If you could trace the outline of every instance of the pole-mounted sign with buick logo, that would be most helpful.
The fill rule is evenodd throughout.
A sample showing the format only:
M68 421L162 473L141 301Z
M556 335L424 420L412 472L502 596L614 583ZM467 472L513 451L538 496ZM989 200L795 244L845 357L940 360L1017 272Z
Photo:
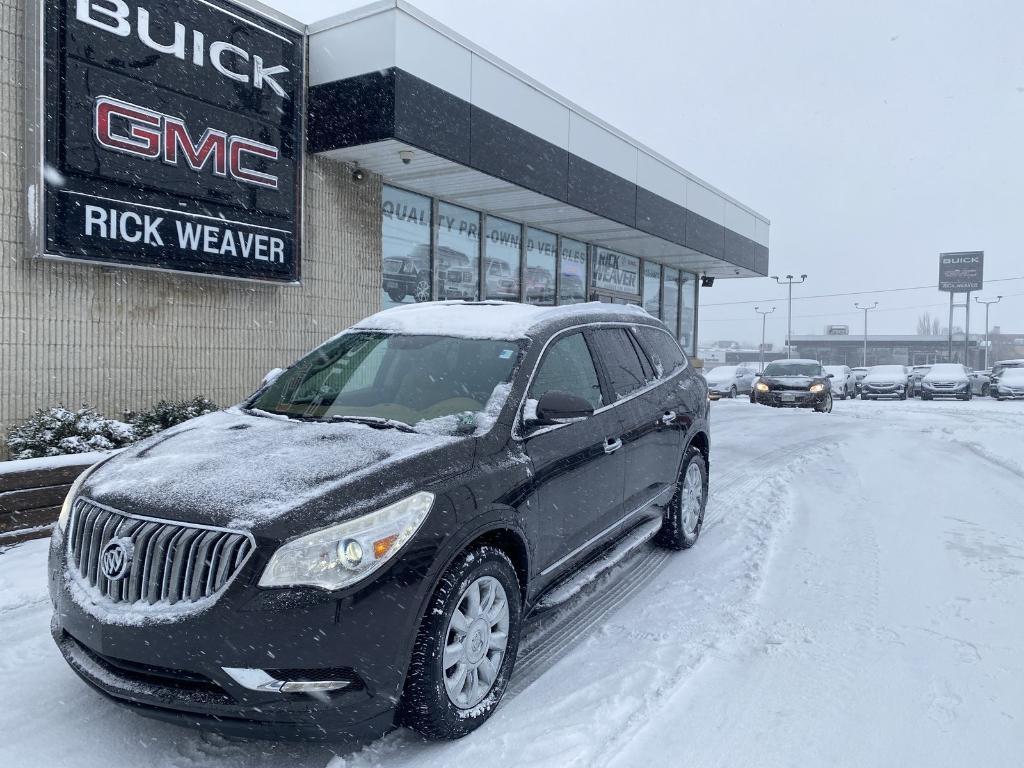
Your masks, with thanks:
M42 126L40 159L42 194L31 184L30 199L42 221L36 232L42 253L61 257L244 278L290 282L298 281L303 110L305 95L305 40L302 28L254 7L218 0L42 0L42 78L37 89Z
M983 290L983 272L984 252L979 252L940 253L939 290L952 293L973 292Z

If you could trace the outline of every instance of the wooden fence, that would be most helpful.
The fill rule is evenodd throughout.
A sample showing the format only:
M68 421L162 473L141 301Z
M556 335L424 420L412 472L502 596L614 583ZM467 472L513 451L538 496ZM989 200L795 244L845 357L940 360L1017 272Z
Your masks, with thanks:
M95 454L80 454L81 458L73 457L62 457L58 466L47 466L45 461L27 460L24 469L19 468L20 462L0 462L0 547L29 539L49 536L52 525L56 520L65 497L74 479L98 459Z

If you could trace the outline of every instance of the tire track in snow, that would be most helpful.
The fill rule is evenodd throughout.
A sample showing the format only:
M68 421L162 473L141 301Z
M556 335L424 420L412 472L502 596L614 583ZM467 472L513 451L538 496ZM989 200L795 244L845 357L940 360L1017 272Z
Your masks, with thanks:
M637 549L637 554L618 563L610 570L623 572L621 576L612 586L607 583L608 579L600 577L568 601L565 607L549 609L535 619L539 625L535 631L527 631L507 693L509 697L520 694L581 642L591 635L608 616L648 584L659 572L673 553L646 543ZM811 439L778 447L741 464L732 466L719 476L713 475L708 502L710 513L706 513L703 531L713 529L723 522L731 505L746 498L766 482L765 471L773 469L781 469L800 463L809 450L831 448L835 443L824 444L820 439Z

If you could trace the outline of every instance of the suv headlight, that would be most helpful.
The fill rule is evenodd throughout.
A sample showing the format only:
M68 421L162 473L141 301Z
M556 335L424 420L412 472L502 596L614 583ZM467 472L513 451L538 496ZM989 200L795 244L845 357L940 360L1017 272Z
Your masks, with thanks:
M821 383L815 383L810 386L810 393L818 393L824 390L825 386Z
M433 493L421 491L393 504L360 517L301 537L283 545L272 556L259 581L260 587L277 587L307 585L333 590L349 586L367 577L396 555L422 524L430 510L435 497Z
M756 384L756 389L761 392L769 392L769 386L761 381Z

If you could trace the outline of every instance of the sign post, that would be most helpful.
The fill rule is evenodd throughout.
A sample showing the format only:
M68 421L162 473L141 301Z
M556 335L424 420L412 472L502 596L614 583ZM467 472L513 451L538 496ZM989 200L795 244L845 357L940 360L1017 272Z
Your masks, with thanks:
M305 39L302 27L260 6L230 0L43 0L38 3L39 87L36 118L42 139L35 178L29 189L37 254L67 259L279 282L299 281L300 206L305 98Z
M973 251L969 252L953 252L940 254L938 290L950 293L950 302L948 336L948 362L953 362L953 330L954 308L958 306L965 306L964 357L963 361L966 366L969 362L970 294L983 289L983 277L984 251ZM955 305L954 294L964 293L966 296L965 305Z

